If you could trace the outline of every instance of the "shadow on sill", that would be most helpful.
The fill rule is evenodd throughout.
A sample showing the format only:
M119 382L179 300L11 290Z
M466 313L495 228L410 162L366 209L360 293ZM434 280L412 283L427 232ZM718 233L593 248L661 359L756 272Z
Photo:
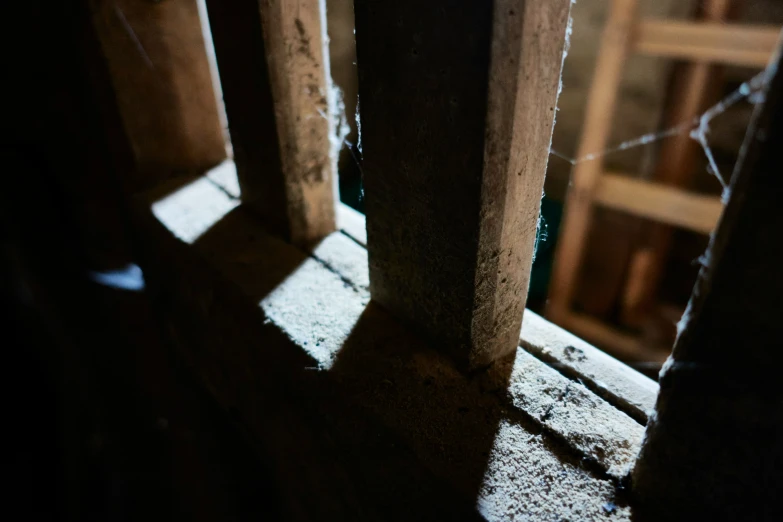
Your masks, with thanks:
M148 232L146 268L182 353L195 371L265 455L272 459L285 506L299 518L337 517L439 519L480 518L476 508L489 519L520 515L536 518L629 515L628 509L617 497L614 484L541 428L534 420L503 402L509 375L497 375L492 387L484 379L469 379L370 301L366 290L352 286L312 257L269 235L226 193L222 204L208 204L216 219L196 234L165 229L145 207L139 214ZM312 330L314 312L327 335ZM202 208L195 190L191 208Z

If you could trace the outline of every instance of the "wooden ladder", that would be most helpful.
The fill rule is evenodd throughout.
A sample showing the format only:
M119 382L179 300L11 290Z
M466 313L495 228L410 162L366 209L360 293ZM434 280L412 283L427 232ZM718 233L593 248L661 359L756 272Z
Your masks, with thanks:
M691 121L701 110L712 64L737 65L764 68L777 44L780 27L760 26L721 23L729 11L731 0L713 0L705 5L704 20L694 21L643 19L637 15L638 0L613 0L603 35L588 101L584 126L565 206L565 216L557 247L547 309L547 318L593 341L621 356L635 359L660 360L666 356L644 345L639 338L627 334L585 314L573 310L574 295L595 205L645 218L657 224L659 236L670 234L669 226L679 227L703 234L711 234L723 210L720 197L698 194L683 189L683 175L659 176L661 183L640 180L620 173L606 171L601 157L584 159L607 148L625 61L631 53L690 61L683 83L682 96L672 116L676 123ZM682 171L683 155L690 139L686 131L670 139L660 157L659 171L664 167L671 172ZM650 293L649 287L638 291L640 275L628 285L640 293ZM659 252L668 250L668 243L659 240ZM626 292L625 301L635 300ZM651 271L655 262L644 267Z

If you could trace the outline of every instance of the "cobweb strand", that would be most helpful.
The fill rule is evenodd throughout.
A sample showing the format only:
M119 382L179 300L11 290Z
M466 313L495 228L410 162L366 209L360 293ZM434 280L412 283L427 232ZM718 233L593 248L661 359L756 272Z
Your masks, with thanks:
M618 152L636 148L663 140L667 138L686 133L702 147L709 165L708 169L718 180L725 190L727 184L720 172L708 141L711 121L741 101L747 99L753 103L762 101L757 94L762 93L768 78L768 70L764 70L748 81L743 83L734 91L708 109L701 115L690 120L658 132L648 133L623 142L615 146L574 158L561 153L550 147L550 154L575 166L584 162L597 160Z

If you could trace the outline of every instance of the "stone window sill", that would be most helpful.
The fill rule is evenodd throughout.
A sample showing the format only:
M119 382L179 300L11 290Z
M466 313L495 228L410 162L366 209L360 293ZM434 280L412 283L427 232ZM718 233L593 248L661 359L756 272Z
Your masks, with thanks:
M312 506L313 519L328 512L346 518L377 509L379 519L424 518L428 508L438 518L477 516L488 520L630 518L631 512L621 486L635 460L658 390L658 384L535 314L526 310L518 352L487 370L468 377L370 300L363 216L344 206L339 209L339 229L306 253L268 234L240 203L233 165L227 162L202 177L176 181L140 197L135 214L143 232L145 274L158 295L181 353L226 410L231 412L277 471L280 487L293 506L328 500L328 505Z

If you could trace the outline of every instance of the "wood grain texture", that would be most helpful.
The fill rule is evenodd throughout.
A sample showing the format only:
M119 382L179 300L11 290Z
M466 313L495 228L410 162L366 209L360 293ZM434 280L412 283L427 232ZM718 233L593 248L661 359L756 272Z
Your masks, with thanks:
M783 458L779 435L783 430L783 397L776 372L783 360L780 348L783 282L783 244L778 240L783 224L780 202L783 195L783 181L779 174L783 169L783 76L779 54L768 69L765 104L757 107L731 183L728 205L708 248L691 300L680 324L680 332L671 357L661 374L661 390L634 475L634 488L641 501L659 518L685 520L697 515L714 520L773 520L779 518L778 497L783 485L779 471Z
M713 22L693 23L678 21L669 21L647 20L639 24L633 44L637 52L651 56L751 67L765 67L775 49L780 28L773 26L751 26Z
M623 321L627 324L639 326L652 311L672 241L673 229L667 225L684 226L665 218L648 227L645 244L633 255L621 304ZM703 61L675 65L674 82L670 89L670 106L665 117L664 127L669 128L697 118L710 106L719 100L723 81L722 67ZM653 177L656 182L683 189L688 189L697 171L699 161L704 155L699 144L684 132L667 139L662 143ZM717 24L736 18L739 5L732 0L708 0L701 5L699 28L704 22ZM661 214L685 218L685 225L689 224L687 218L697 214L707 216L712 213L716 220L701 232L711 233L722 209L722 205L716 214L705 209L703 205L693 202L688 206L676 209L668 208ZM667 41L680 42L679 38Z
M355 5L371 290L374 299L445 348L464 366L483 366L514 349L524 308L546 166L551 138L570 1L506 0L462 3L405 1L392 3L360 0Z
M332 137L334 133L333 97L326 44L325 9L323 0L299 0L295 2L272 0L243 0L228 3L215 0L207 0L207 4L224 94L229 125L243 198L267 223L271 228L296 244L307 244L324 236L335 229L336 173L336 152L332 151Z
M195 171L212 167L226 158L226 148L196 0L179 0L156 3L125 0L90 0L92 19L98 33L107 60L124 125L137 159L136 189L152 186L161 177L161 172L189 170Z
M602 175L595 191L595 202L603 206L659 222L681 227L703 234L710 234L717 223L723 209L723 205L719 196L708 196L689 192L659 183L652 183L620 174L607 173Z
M581 158L605 149L611 128L624 64L629 51L637 5L637 0L613 0L610 9L610 16L605 27L589 95L582 136L576 157ZM583 258L585 243L592 219L593 193L602 173L603 161L599 158L580 162L573 168L571 185L566 198L564 220L558 240L546 314L549 319L557 323L563 321L572 305L579 268Z

